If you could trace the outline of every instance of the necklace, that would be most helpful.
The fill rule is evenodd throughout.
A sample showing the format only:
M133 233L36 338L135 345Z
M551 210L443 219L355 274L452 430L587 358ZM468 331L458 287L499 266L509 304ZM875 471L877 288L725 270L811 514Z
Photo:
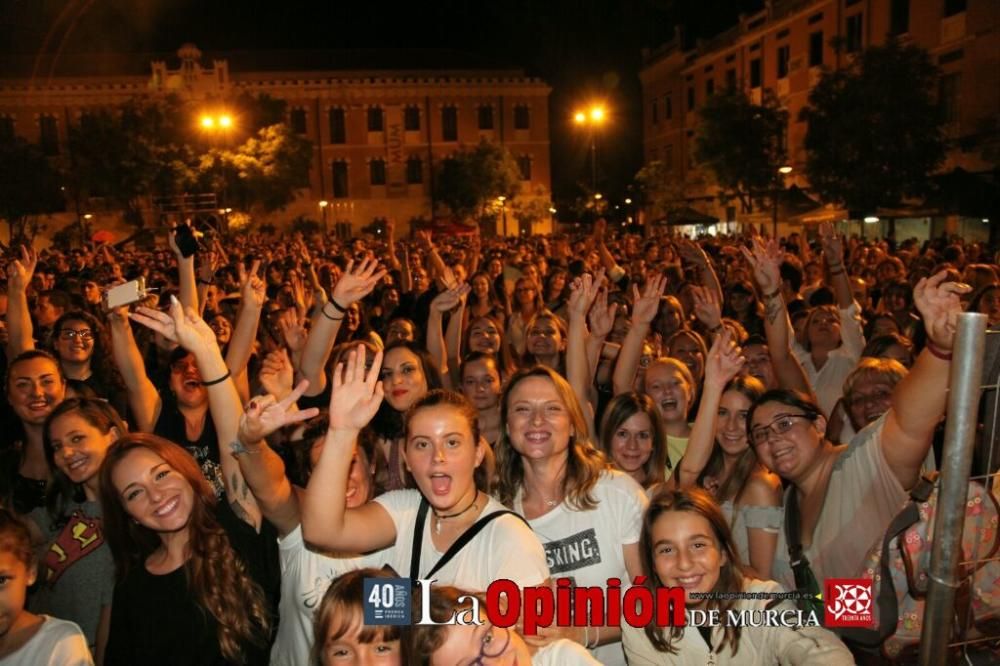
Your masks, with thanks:
M458 517L466 513L477 505L479 491L477 490L472 503L463 510L450 514L442 515L434 511L435 523L435 532L440 535L441 532L441 521Z

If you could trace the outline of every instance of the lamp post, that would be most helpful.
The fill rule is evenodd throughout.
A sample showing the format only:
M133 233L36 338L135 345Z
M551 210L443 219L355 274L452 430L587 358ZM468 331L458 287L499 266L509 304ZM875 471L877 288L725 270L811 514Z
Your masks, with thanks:
M604 108L599 105L593 105L589 110L579 110L574 113L574 121L576 125L583 127L587 127L589 131L591 160L591 180L592 190L596 192L596 129L604 123L606 116Z
M224 111L214 113L202 113L199 118L199 127L213 138L213 144L217 145L220 136L223 144L227 143L231 132L235 127L235 121L232 115ZM225 207L227 200L228 183L224 178L223 185L222 200L221 204ZM223 214L224 226L228 231L228 213L232 208L221 208L219 214Z
M772 200L772 214L773 236L777 241L778 235L778 199L780 192L784 187L784 178L793 171L793 167L787 165L783 165L777 169Z
M501 205L502 215L503 235L506 237L508 234L508 228L506 212L506 196L501 195L497 197L497 202Z
M328 234L327 211L329 204L330 203L326 200L319 201L319 206L321 210L323 230L324 236Z

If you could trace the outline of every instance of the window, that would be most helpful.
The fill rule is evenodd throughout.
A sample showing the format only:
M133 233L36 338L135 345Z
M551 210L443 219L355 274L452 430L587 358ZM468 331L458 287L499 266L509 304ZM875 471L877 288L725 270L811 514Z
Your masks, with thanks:
M910 4L910 0L892 0L890 7L890 35L903 35L909 31L909 24Z
M672 101L671 94L669 93L664 96L664 117L667 121L672 118Z
M332 108L329 112L329 120L330 142L334 144L346 144L346 122L344 109L340 108Z
M728 69L726 72L726 85L727 89L731 90L735 90L737 86L736 69Z
M305 109L299 108L293 108L290 112L290 124L293 132L302 135L307 133L307 122Z
M815 31L810 34L809 41L809 66L812 67L822 66L823 62L824 36L822 31Z
M845 48L848 53L853 53L861 50L863 42L863 13L859 12L846 18L845 43Z
M453 106L447 106L442 109L442 141L458 141L458 131L457 108Z
M386 185L386 162L382 159L374 159L369 163L370 177L370 184L374 186Z
M953 123L958 121L959 117L958 108L959 92L961 80L961 73L952 73L943 75L939 78L939 103L942 121L946 123Z
M40 147L43 153L47 156L59 155L58 127L55 116L47 115L42 115L39 120L40 124Z
M944 5L944 17L949 17L962 12L966 11L967 0L945 0Z
M528 106L523 105L519 105L514 108L514 130L526 130L530 129L530 111Z
M493 106L480 106L478 109L478 126L479 130L494 130L494 121Z
M790 46L786 44L781 46L777 50L777 78L780 79L788 77L790 54Z
M7 116L0 116L0 141L5 142L13 141L15 135L14 126L14 118Z
M404 108L404 131L420 131L420 112L418 107L414 106L409 106Z
M657 100L653 99L651 106L651 121L654 125L658 123L658 107Z
M526 181L531 179L531 158L527 155L524 155L517 157L517 162L521 175L521 179Z
M372 107L367 110L367 124L369 132L384 132L383 110L379 107Z
M689 112L695 109L695 91L693 87L689 87L687 90L687 108Z
M813 25L822 21L823 19L823 13L821 12L811 15L808 19L808 24Z
M422 160L417 157L411 157L407 160L406 171L407 184L421 184L423 181L423 169Z
M672 144L665 145L664 156L663 161L666 166L666 169L668 172L673 170L673 148Z
M339 160L334 162L333 161L332 172L333 194L334 198L346 198L349 196L348 183L348 166L347 161Z
M755 58L750 61L750 84L751 88L757 88L761 87L761 62L760 58Z
M714 92L714 79L707 79L705 86L706 94L706 98L712 96Z

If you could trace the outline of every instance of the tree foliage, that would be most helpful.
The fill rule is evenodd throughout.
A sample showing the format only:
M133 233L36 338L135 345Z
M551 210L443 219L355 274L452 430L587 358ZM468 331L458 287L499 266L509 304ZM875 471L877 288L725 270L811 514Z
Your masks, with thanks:
M512 200L521 188L521 173L516 161L505 147L483 141L471 149L463 150L452 157L441 162L435 180L435 196L456 216L462 219L488 216L493 203L500 195Z
M939 73L924 49L891 41L887 45L867 48L848 69L826 72L810 93L808 105L800 116L809 123L804 145L808 153L806 173L813 189L826 201L835 202L854 210L873 212L880 206L896 206L905 198L926 193L929 175L942 163L945 152L941 129L941 117L933 95Z
M738 198L747 212L752 210L753 200L769 193L774 189L777 176L777 170L786 160L784 136L787 127L788 113L781 109L774 95L766 95L760 104L754 104L741 90L726 90L711 95L699 111L700 119L696 140L695 159L711 171L718 185L727 193Z
M26 235L29 229L33 228L32 219L36 216L54 212L62 209L64 202L62 195L59 175L38 147L16 136L13 140L0 142L0 217L8 222L11 240Z
M657 160L649 163L642 167L635 176L646 212L654 219L662 218L671 210L684 205L688 183L685 179L679 176L677 171L673 170L664 162Z

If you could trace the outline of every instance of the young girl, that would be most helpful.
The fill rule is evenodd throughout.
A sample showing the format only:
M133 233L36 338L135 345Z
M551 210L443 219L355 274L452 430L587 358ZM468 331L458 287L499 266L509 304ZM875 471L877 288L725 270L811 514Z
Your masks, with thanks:
M318 547L340 552L367 552L392 547L385 560L397 571L418 579L432 575L444 584L455 584L481 591L498 578L510 578L522 586L537 585L550 577L542 547L530 529L517 516L501 513L478 526L475 536L449 559L443 559L457 540L482 519L504 511L501 505L481 491L487 479L476 477L487 451L479 436L476 411L460 395L440 390L431 392L411 406L406 418L403 459L418 488L389 492L357 508L346 508L344 493L351 456L359 433L380 406L386 381L378 382L382 356L377 354L372 369L366 373L358 352L350 353L346 368L337 366L330 406L330 429L304 497L302 519L304 540Z
M16 666L29 664L33 666L94 666L85 638L75 623L43 615L36 615L23 609L28 588L36 579L36 570L29 530L9 510L0 508L0 616L0 666Z
M608 405L605 411L601 428L601 445L604 452L617 468L629 474L647 491L651 491L664 481L668 463L667 456L667 438L659 411L651 399L645 394L632 392L616 396Z
M452 666L456 664L512 664L528 666L596 666L600 664L579 643L564 639L554 641L537 650L530 648L523 637L515 629L494 627L485 617L481 617L482 625L445 625L455 612L470 611L472 593L448 586L434 586L429 603L431 619L442 624L414 625L412 630L410 663L425 666ZM418 597L413 604L412 609L420 609L422 602Z
M748 376L737 377L745 363L729 332L725 330L716 340L709 354L701 404L691 434L686 452L669 484L673 488L688 488L698 483L714 494L729 522L737 551L742 562L749 564L759 578L770 579L779 530L782 524L781 493L781 480L762 466L747 439L747 414L751 406L764 392L764 387L758 380Z
M99 663L103 660L108 635L114 580L114 561L103 535L99 497L100 469L110 445L126 432L125 425L111 406L100 400L72 398L62 402L46 420L43 438L46 456L53 471L53 482L46 508L35 509L30 516L44 537L38 586L32 595L29 605L34 612L51 614L77 623L82 629Z
M675 358L661 357L651 362L645 372L645 392L659 409L667 435L668 458L672 469L676 467L686 448L691 430L688 420L688 415L696 396L696 385L688 366Z
M499 403L502 383L496 358L491 355L479 352L474 352L466 357L462 364L460 371L462 393L476 409L478 413L478 425L481 434L492 447L500 436L500 414Z
M707 599L693 594L746 592L751 593L775 593L783 591L775 582L749 579L740 572L740 562L725 517L707 492L696 487L684 491L666 490L653 498L643 520L640 547L645 584L655 596L659 587L683 587L687 608L719 611L721 618L727 617L727 611L761 610L775 605L768 599ZM661 628L652 623L646 627L633 627L622 623L623 641L630 666L657 666L665 663L699 665L814 664L821 663L836 666L854 664L851 654L834 634L818 626L744 628L722 624L702 632L692 627ZM795 610L791 602L783 601L776 606L778 610Z
M364 624L364 613L362 604L364 596L364 579L369 578L392 578L395 574L382 569L364 568L354 570L339 576L330 584L315 614L313 633L316 638L313 644L311 662L312 666L339 666L343 665L400 666L403 662L400 625L390 625L369 627Z

